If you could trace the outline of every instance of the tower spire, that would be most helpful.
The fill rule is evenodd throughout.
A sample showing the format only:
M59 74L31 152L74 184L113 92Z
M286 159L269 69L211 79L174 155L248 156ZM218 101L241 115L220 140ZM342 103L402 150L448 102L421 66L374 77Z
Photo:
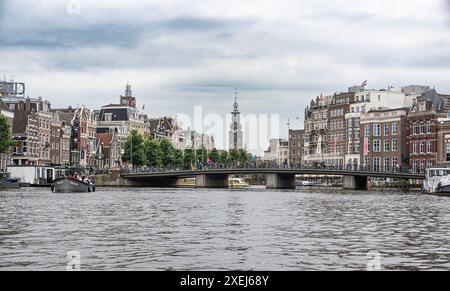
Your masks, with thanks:
M239 105L237 101L237 96L239 92L238 93L236 86L234 92L235 101L233 105L234 109L235 112L239 111L238 110Z

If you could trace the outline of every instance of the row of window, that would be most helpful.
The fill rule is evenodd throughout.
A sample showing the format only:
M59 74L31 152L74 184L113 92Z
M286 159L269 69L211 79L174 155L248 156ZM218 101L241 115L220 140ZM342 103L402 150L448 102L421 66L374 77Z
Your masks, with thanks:
M430 153L434 152L434 149L433 149L431 140L426 140L428 141L422 140L420 142L416 141L412 143L412 153L415 154L419 154Z
M386 123L382 126L381 124L374 124L371 126L370 124L366 125L365 124L365 128L364 133L365 137L370 137L372 132L371 131L373 128L373 136L381 136L382 129L383 127L383 134L384 136L393 135L398 135L398 131L399 127L397 122L393 122L392 124Z
M388 157L384 157L383 159L379 157L374 157L373 159L369 158L365 158L365 166L370 166L373 171L377 171L377 172L381 171L390 172L400 171L400 166L399 162L398 157L391 157L393 158Z
M386 152L390 152L390 151L394 152L398 151L398 139L391 139L393 140L385 139L382 144L382 141L378 139L374 139L376 140L373 140L373 152L379 152L383 151ZM370 153L370 140L367 141L369 151Z
M417 161L419 160L414 160L413 162L412 171L415 173L419 173L423 174L425 171L425 163L427 166L427 168L433 167L433 161L431 160L425 161L427 160L423 160Z
M431 121L427 121L425 124L425 122L417 123L419 122L414 122L413 125L413 130L412 134L414 135L423 134L431 134L432 132L432 125Z

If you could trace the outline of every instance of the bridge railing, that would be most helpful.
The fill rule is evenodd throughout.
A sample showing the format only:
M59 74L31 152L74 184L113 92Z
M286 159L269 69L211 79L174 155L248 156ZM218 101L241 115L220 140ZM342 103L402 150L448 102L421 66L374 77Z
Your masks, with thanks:
M225 170L256 169L271 169L314 170L342 171L351 172L371 172L391 174L424 174L422 173L416 173L408 167L403 167L399 165L387 168L376 167L364 165L346 165L348 166L340 165L317 164L301 165L293 165L289 166L272 163L248 163L244 164L236 164L232 165L216 164L200 165L194 169L187 169L180 167L152 167L128 168L122 168L120 173L153 173L187 171L197 171Z

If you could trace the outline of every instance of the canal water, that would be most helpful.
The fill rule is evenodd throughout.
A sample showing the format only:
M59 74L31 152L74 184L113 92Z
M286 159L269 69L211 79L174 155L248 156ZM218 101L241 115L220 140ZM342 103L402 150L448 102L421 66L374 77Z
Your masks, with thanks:
M379 266L383 270L450 270L450 197L425 196L418 193L391 190L363 192L346 191L332 188L306 188L289 191L276 191L256 187L243 190L155 189L104 188L95 193L77 194L53 194L47 189L25 189L0 192L0 270L65 270L68 264L67 253L74 250L80 254L79 266L83 270L366 270L367 266Z

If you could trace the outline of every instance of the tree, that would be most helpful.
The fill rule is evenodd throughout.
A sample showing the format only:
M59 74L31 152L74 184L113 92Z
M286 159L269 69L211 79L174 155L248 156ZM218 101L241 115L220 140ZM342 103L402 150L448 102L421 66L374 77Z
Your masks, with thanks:
M240 155L239 151L235 149L231 149L228 154L228 161L232 163L238 162L240 159Z
M223 164L226 164L228 160L228 152L224 150L222 150L221 152L220 150L219 162Z
M5 153L9 151L11 146L15 146L11 136L11 127L8 120L4 115L0 115L0 153Z
M170 141L166 139L164 139L160 142L160 146L162 151L162 164L165 166L174 165L175 163L175 149Z
M217 163L218 163L220 159L220 155L218 150L215 148L211 150L208 156L208 158L212 160L212 162Z
M246 163L250 161L251 159L251 154L246 151L248 150L242 149L240 150L239 151L239 161L242 163Z
M176 149L175 152L175 156L174 165L178 167L183 167L184 163L184 159L183 152L182 150Z
M134 166L140 167L146 164L146 158L144 148L144 139L141 134L140 134L134 129L129 135L126 140L124 144L124 153L121 159L125 162L130 162Z
M197 149L196 152L196 157L197 161L198 161L204 164L207 162L207 152L205 148L204 147L201 149Z
M195 157L193 149L189 148L186 148L184 152L184 168L187 169L191 169L191 168L195 163Z
M151 139L147 139L144 143L145 154L146 158L147 165L153 167L160 167L162 164L162 159L163 153L160 146L160 142L156 140Z

